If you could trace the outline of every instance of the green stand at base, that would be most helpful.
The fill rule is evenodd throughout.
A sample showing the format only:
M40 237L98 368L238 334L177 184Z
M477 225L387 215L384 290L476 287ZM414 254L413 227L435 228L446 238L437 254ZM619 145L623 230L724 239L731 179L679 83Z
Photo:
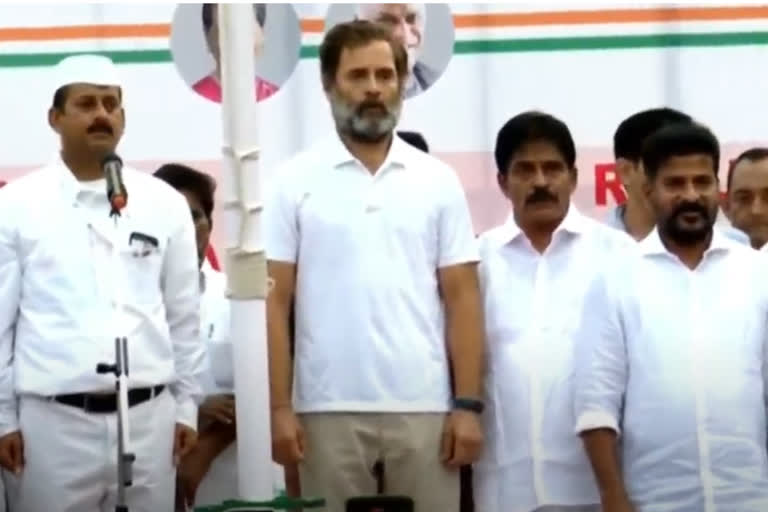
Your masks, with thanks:
M239 500L228 500L219 505L213 505L194 508L194 512L242 512L272 510L294 510L320 508L325 506L325 499L321 498L292 498L285 496L280 496L272 500L261 502L255 502Z

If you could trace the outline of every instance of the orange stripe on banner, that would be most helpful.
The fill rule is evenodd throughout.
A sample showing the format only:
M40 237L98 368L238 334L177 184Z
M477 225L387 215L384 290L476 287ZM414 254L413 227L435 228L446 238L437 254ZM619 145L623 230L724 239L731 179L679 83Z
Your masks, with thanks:
M597 11L562 11L488 14L463 14L454 16L455 26L459 28L477 28L525 26L601 24L622 23L636 23L710 21L729 21L768 18L768 6L739 7L664 8L650 9L620 9Z
M105 39L166 37L170 36L170 24L162 24L121 25L81 25L46 27L20 27L0 28L0 41L42 41L88 39Z
M302 32L307 33L323 33L325 26L325 19L301 19L301 26Z
M634 9L622 9L591 11L562 11L482 14L454 14L454 20L456 28L490 28L526 26L571 25L700 21L732 21L768 18L768 6L755 6L727 7L697 7ZM41 41L91 39L113 39L143 37L169 37L171 28L169 24L155 23L156 24L84 25L45 27L20 27L0 28L0 41ZM324 20L319 18L301 19L301 28L304 33L322 33L324 29Z

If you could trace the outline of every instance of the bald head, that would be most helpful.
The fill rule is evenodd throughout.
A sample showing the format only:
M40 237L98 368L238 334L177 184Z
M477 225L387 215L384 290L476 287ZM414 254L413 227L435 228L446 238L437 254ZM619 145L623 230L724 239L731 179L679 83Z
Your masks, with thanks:
M727 195L725 205L725 212L733 226L741 230L749 235L752 246L757 249L763 247L768 241L768 148L753 148L739 155L729 170Z

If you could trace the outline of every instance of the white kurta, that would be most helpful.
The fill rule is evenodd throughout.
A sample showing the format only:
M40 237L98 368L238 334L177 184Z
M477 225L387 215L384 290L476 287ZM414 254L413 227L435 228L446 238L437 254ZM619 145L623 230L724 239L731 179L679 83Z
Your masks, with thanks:
M202 269L203 278L201 301L201 319L200 332L205 342L207 350L207 371L203 379L202 385L205 395L234 394L234 387L232 343L229 336L230 328L230 310L229 301L226 297L226 275L215 270L206 262ZM215 505L229 499L238 498L237 443L235 441L215 459L197 491L195 500L198 505ZM282 467L273 463L274 485L276 491L281 491L285 487Z
M579 343L582 356L576 391L577 432L603 427L620 431L625 484L638 512L765 512L768 508L768 458L766 452L766 350L768 311L768 259L765 254L734 242L717 232L697 269L691 271L664 248L656 230L639 245L640 253L610 271L591 288Z
M480 511L531 512L547 505L578 506L599 504L599 498L589 463L580 440L573 432L574 417L572 400L574 333L581 315L585 294L592 279L610 257L620 257L620 250L636 250L635 242L625 234L583 216L571 205L568 214L554 233L550 244L543 254L534 249L511 217L507 223L484 234L480 240L481 261L480 274L485 309L489 364L486 386L488 408L483 417L487 442L485 452L475 468L475 500Z
M200 332L207 348L207 371L203 379L202 386L206 396L221 394L232 394L234 386L231 342L229 337L230 325L230 311L229 302L226 296L226 276L205 264L202 270L201 319ZM199 505L216 505L227 499L235 499L238 495L237 460L236 442L234 442L212 462L211 467L198 488L195 501Z

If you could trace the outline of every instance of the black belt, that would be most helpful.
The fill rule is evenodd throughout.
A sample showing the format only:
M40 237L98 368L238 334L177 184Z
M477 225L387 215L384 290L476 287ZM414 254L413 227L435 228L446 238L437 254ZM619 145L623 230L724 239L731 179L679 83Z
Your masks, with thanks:
M117 393L100 394L86 393L77 393L53 396L51 399L57 402L82 409L86 412L93 413L103 413L101 414L114 413L117 411ZM139 388L130 389L128 392L128 403L129 407L133 407L149 400L160 394L164 389L165 385L158 385L153 387Z

